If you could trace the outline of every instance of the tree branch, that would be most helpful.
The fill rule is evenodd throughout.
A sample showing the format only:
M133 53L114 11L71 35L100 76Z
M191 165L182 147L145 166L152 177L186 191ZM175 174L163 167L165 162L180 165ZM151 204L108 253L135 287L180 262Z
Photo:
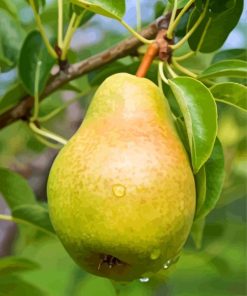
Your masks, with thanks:
M79 63L70 65L66 72L60 72L59 74L52 77L51 78L40 98L42 100L65 84L89 72L99 68L113 61L118 59L135 53L137 48L141 45L140 41L134 37L131 37L121 42L115 46L98 54L91 57ZM5 127L16 121L21 119L26 120L29 116L31 110L33 106L33 97L29 96L25 96L20 103L11 109L0 115L0 129ZM141 35L146 38L149 39L153 38L157 32L157 28L156 23L153 23L150 25L141 32Z

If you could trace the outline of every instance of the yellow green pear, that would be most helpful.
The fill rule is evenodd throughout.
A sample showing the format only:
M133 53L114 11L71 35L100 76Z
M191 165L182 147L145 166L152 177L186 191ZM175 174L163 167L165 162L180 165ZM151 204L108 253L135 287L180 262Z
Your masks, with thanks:
M174 127L167 101L157 86L149 80L124 73L118 73L107 78L98 89L92 101L82 125L57 156L51 169L48 182L48 199L51 220L59 238L70 255L83 269L96 275L122 281L127 281L142 277L145 273L158 271L170 260L178 255L188 236L192 224L195 208L195 184L188 157Z

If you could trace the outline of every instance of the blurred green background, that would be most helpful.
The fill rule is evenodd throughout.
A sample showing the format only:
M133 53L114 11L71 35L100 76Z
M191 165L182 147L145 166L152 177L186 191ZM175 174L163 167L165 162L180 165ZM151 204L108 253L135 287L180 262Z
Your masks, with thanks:
M246 178L247 172L246 143L246 124L247 118L243 112L225 105L219 105L219 137L223 145L226 162L225 166L226 174L224 189L216 208L207 218L201 249L196 249L190 237L178 263L161 272L147 282L136 281L128 284L114 283L106 279L93 276L83 271L76 266L63 248L58 240L43 234L27 226L16 226L6 222L0 222L0 256L15 255L30 259L38 263L40 267L24 273L12 274L8 277L8 281L2 281L0 273L0 295L34 296L38 295L65 296L70 295L101 296L126 295L131 296L162 295L197 296L215 295L220 296L247 295L246 246ZM47 148L37 141L24 122L17 122L0 131L0 166L11 168L26 177L40 200L46 201L46 179L53 159L57 152ZM124 58L118 63L114 63L100 71L96 71L74 81L70 86L55 93L41 103L41 113L45 114L71 99L79 92L83 92L79 100L72 104L57 116L45 124L48 128L68 138L75 132L81 121L96 87L107 74L116 71L133 71L133 64L137 62L136 58ZM70 55L70 61L75 62L108 48L129 34L118 23L100 16L94 16L83 28L79 29L73 40ZM247 43L246 24L246 2L245 7L240 23L229 36L223 49L240 48L246 48ZM22 0L13 0L13 7L18 13L19 19L27 33L35 27L33 16L30 7ZM48 31L52 36L56 25L56 1L47 1L47 5L42 13L42 17ZM157 9L156 1L141 0L143 25L147 24L154 20ZM3 95L16 78L16 69L5 73L0 73L0 95ZM190 67L199 69L211 63L215 54L200 55L190 62ZM126 21L135 27L136 21L135 1L127 0ZM6 207L1 199L0 207L6 212ZM150 73L151 78L156 79L154 75Z

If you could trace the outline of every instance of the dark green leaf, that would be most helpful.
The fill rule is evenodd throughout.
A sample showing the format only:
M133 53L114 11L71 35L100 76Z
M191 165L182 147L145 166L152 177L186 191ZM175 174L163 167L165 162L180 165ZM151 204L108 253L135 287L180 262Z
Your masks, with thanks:
M80 6L95 13L103 15L108 17L113 18L120 20L124 16L125 12L125 0L118 0L117 2L110 0L71 0L72 3L76 5Z
M34 205L35 203L35 197L33 192L26 180L19 175L9 170L2 168L0 168L0 191L5 199L10 208L13 209L24 204L30 204Z
M50 71L55 62L55 60L51 57L46 48L43 41L42 37L38 31L32 31L26 38L21 50L18 67L19 71L19 75L22 81L24 86L28 92L32 95L34 95L34 89L37 64L41 60L40 74L39 85L39 92L42 92L50 75Z
M202 166L198 173L195 175L196 191L196 213L200 211L201 208L205 201L206 195L206 173L205 166Z
M179 105L184 118L189 141L191 154L192 164L194 173L197 173L201 167L208 159L212 151L216 136L217 130L217 113L215 101L207 88L200 82L194 79L186 77L178 77L168 81Z
M154 11L155 17L156 18L160 17L163 13L165 9L166 5L164 2L165 1L157 1L154 7Z
M212 65L213 64L217 62L222 60L237 59L246 61L247 59L247 50L245 49L231 49L227 50L219 51L214 57L212 61Z
M191 233L192 238L195 244L196 249L200 249L202 245L203 234L205 225L205 218L202 218L195 221L192 226Z
M231 82L227 82L225 83L220 83L215 85L210 88L211 92L216 100L236 107L241 109L247 111L247 87L243 85L236 83Z
M0 259L0 276L2 276L11 273L26 271L33 270L39 268L39 265L36 263L28 259L19 257L9 256L10 257L5 257Z
M19 53L25 33L20 24L20 23L15 20L12 15L10 15L7 11L0 8L0 69L2 72L9 69L9 67L13 67L16 63L18 58Z
M43 231L54 234L54 230L50 221L48 209L42 206L43 205L36 204L34 205L26 204L14 208L12 211L12 217L20 219L38 228Z
M191 49L195 51L200 43L202 35L204 35L203 41L200 47L200 51L205 53L212 52L216 50L222 46L229 34L234 28L237 24L241 15L243 8L243 0L236 0L218 1L212 0L214 1L209 1L209 7L207 11L206 15L201 23L189 39L189 44ZM195 7L191 14L188 25L188 29L189 31L198 19L202 11L196 7Z
M179 117L176 117L175 124L178 134L188 154L189 156L190 154L190 150L188 137L185 124L183 120Z
M12 85L0 99L0 114L4 112L17 104L25 94L26 93L22 85L23 84L17 83L13 85Z
M36 287L30 283L20 278L20 277L10 275L8 276L4 276L0 277L0 295L3 296L47 296L47 293L43 292L40 288Z
M205 164L206 176L206 196L205 201L203 205L196 215L196 219L202 218L209 214L214 208L220 196L224 181L224 175L225 177L224 168L224 155L222 147L220 141L216 139L214 148L212 153L209 159Z
M212 78L225 76L234 77L243 77L245 78L247 74L247 63L246 61L236 60L224 60L211 65L200 74L199 78Z

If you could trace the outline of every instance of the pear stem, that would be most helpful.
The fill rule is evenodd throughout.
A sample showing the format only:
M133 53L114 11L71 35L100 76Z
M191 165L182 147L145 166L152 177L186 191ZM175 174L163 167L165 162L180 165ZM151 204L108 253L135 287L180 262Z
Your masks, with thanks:
M151 65L154 59L157 56L159 49L158 43L154 42L148 48L138 69L136 75L138 77L145 77L147 73L147 72Z

